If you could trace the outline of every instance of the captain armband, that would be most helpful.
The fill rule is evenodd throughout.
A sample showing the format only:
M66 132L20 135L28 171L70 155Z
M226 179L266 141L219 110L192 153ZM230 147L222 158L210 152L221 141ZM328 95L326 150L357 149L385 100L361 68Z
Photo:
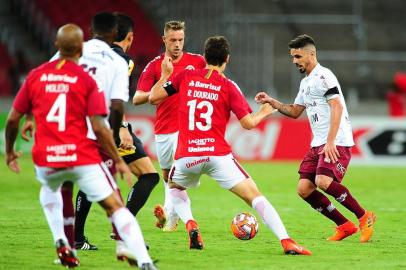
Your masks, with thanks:
M166 81L168 82L164 83L162 87L163 87L166 92L167 92L168 96L170 96L176 93L177 92L173 85L171 81Z
M332 95L339 94L339 91L337 87L333 87L333 88L328 89L324 95L326 97Z

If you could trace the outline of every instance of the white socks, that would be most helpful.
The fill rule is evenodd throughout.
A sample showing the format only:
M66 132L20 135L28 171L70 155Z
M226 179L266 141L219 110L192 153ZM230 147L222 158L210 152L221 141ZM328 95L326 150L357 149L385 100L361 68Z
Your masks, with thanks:
M164 203L164 208L166 212L170 212L173 211L173 206L172 201L169 194L170 190L169 186L167 182L163 181L164 185L165 194Z
M252 202L252 206L259 214L262 218L263 222L267 225L278 238L280 240L284 239L289 238L289 237L284 226L282 221L280 217L274 208L267 199L263 196L260 196L255 198Z
M191 203L187 193L186 190L182 190L175 188L170 188L168 194L170 198L173 205L175 211L179 216L182 221L186 224L188 220L194 220L191 210Z
M137 260L139 268L144 263L153 263L147 251L141 230L135 218L127 208L123 207L113 213L113 214L110 218L114 224L121 238L124 242L130 253Z
M40 192L40 202L42 206L44 213L53 236L55 242L61 238L67 245L68 243L67 237L64 232L64 225L63 210L62 212L63 206L63 202L61 193L59 188L57 191L52 191L48 186L42 186Z

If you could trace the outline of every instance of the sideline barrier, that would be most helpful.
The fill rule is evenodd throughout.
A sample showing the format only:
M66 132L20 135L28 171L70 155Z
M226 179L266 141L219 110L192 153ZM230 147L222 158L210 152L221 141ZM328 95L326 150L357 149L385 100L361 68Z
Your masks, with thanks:
M294 161L301 160L309 147L311 139L311 132L307 119L292 120L287 118L274 117L263 122L256 128L250 131L242 129L236 119L232 118L228 126L226 136L236 157L242 161ZM356 145L352 150L352 164L358 164L385 165L406 166L406 120L383 117L352 117L353 134ZM154 117L141 115L127 115L128 121L132 124L134 133L143 141L146 150L150 157L156 159L153 129ZM6 114L0 115L1 152L4 152L4 125ZM30 150L31 144L24 142L20 137L17 142L17 148L25 153Z
M231 120L228 126L226 136L228 141L231 145L235 155L239 160L250 161L294 161L301 160L309 148L312 135L307 119L292 120L287 118L274 117L267 120L262 123L256 128L252 130L245 130L240 127L239 123L235 118ZM390 117L353 117L352 120L354 139L356 144L352 150L352 163L360 164L406 166L406 120L389 118ZM156 158L154 142L153 125L154 118L149 116L128 116L128 119L131 123L136 134L144 143L146 149L152 158Z

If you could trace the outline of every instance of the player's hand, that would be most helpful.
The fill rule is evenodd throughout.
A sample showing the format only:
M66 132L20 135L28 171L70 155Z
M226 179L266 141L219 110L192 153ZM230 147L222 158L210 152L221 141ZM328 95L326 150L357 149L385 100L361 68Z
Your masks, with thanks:
M161 77L168 78L169 78L173 71L174 67L173 68L172 58L168 56L165 56L164 59L161 64Z
M7 153L6 156L6 161L7 165L10 169L12 171L16 173L18 173L21 171L17 159L23 154L20 152L15 152L14 149L11 153Z
M264 92L261 92L257 93L255 97L255 101L260 104L271 103L269 102L273 99L266 93Z
M268 103L265 103L261 105L259 111L267 116L268 116L276 112L277 110L274 108Z
M120 175L121 179L125 180L130 188L132 185L132 174L129 168L125 162L121 159L120 160L120 161L115 163L116 169L117 171Z
M128 129L129 128L120 128L119 134L120 140L120 142L119 147L125 150L130 150L134 148L133 143L133 139Z
M323 160L327 163L331 163L329 162L335 163L337 162L340 155L337 149L335 144L330 142L327 142L319 153L319 154L323 154L325 155L325 159Z
M34 129L34 122L31 120L26 119L26 120L22 127L21 132L21 136L23 139L24 140L28 142L32 137L32 136Z

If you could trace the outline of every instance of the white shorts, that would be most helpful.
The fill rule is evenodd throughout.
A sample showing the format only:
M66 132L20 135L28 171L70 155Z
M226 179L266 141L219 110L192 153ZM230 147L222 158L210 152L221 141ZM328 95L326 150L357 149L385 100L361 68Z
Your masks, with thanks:
M202 174L206 174L218 182L221 187L225 189L230 189L242 181L250 177L248 174L235 159L231 153L225 156L211 156L191 157L187 157L176 160L173 165L169 174L170 181L186 188L196 187L200 185L200 177Z
M174 132L176 133L164 134L159 134L155 135L155 140L157 156L161 169L169 169L171 168L174 161L174 155L176 150L178 137L178 132Z
M106 165L103 163L89 165L77 166L66 168L57 169L48 167L35 166L36 175L37 179L41 184L46 186L55 192L67 179L78 184L80 190L86 194L89 201L96 202L103 200L113 193L117 188L116 184Z

